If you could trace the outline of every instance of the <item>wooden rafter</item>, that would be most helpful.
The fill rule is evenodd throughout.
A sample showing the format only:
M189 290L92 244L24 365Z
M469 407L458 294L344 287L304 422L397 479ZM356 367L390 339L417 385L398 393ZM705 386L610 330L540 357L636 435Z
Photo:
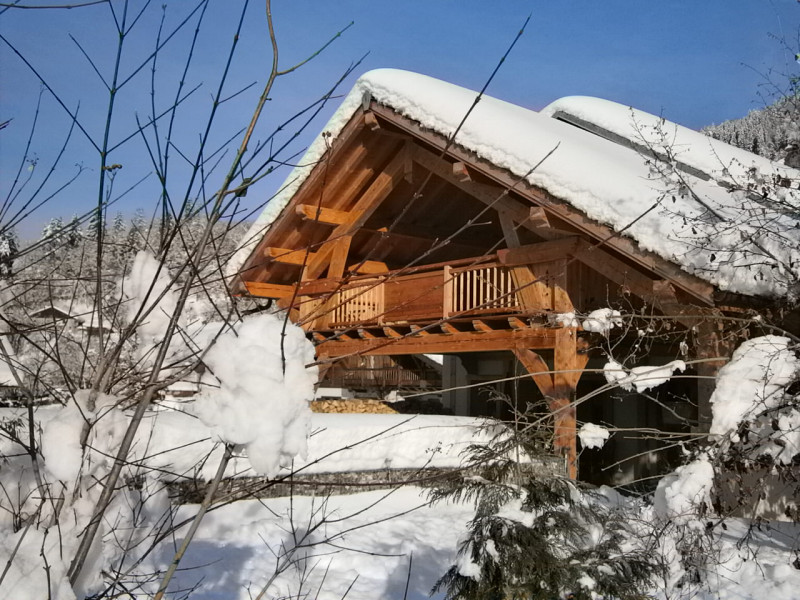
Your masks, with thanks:
M487 333L495 331L489 324L484 321L479 319L472 320L472 325L475 331Z
M350 236L367 220L394 188L402 178L404 158L400 152L389 164L384 171L380 173L351 210L352 216L333 230L328 238L328 242L322 245L311 262L310 261L303 276L304 280L317 279L330 264L337 240L346 236Z
M455 160L465 162L499 184L500 189L513 188L515 193L528 198L538 206L546 207L547 212L557 216L594 239L603 240L603 244L621 253L651 271L672 280L682 289L706 305L714 306L713 286L697 277L689 274L673 263L651 252L639 248L635 242L616 233L607 226L594 221L566 202L496 166L455 145L450 145L448 152ZM378 115L390 121L396 126L438 149L444 149L446 142L444 137L422 127L414 121L396 113L389 108L373 103L372 107ZM527 220L530 215L515 214L513 218L523 226L528 226ZM435 162L427 161L439 176L447 178L446 169L443 174ZM486 195L476 191L465 190L481 201L486 201ZM521 203L505 203L508 211L524 207ZM415 152L414 161L421 161L420 152ZM450 173L449 178L456 185L460 184ZM439 158L431 152L424 151L430 157Z

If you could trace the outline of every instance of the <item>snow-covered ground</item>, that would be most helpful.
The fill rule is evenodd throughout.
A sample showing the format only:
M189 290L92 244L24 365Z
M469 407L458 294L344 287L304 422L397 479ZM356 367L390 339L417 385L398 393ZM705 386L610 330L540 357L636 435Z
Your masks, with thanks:
M208 514L184 562L185 569L171 590L200 586L190 598L203 600L248 599L255 597L272 577L278 564L294 561L273 580L266 598L304 597L335 600L345 596L350 600L403 599L408 578L408 599L426 599L434 584L455 561L459 540L473 514L472 506L448 504L427 505L426 491L412 486L389 492L371 492L326 498L301 497L237 502ZM797 600L800 594L800 526L784 523L754 525L750 520L730 519L724 529L717 527L709 569L705 573L712 586L707 588L689 583L675 587L681 573L676 547L683 533L671 530L662 540L669 564L667 581L658 581L645 593L657 598L711 600ZM644 549L649 535L662 526L649 506L629 506L639 538L633 541ZM164 544L148 564L149 569L165 569L172 556L173 544ZM195 506L182 507L180 517L192 515ZM308 524L326 521L311 533ZM616 493L606 489L606 495L617 500Z
M123 571L130 598L151 598L199 506L185 505L171 511L165 482L191 478L211 480L223 455L220 440L237 445L226 475L286 474L289 464L301 474L460 466L468 445L486 443L499 428L480 419L427 415L354 415L312 413L306 405L312 394L301 333L288 338L286 355L297 367L283 369L274 344L267 344L263 329L274 330L278 323L261 318L237 337L247 352L220 351L215 371L231 383L208 387L205 400L185 404L186 412L164 409L147 412L128 455L125 474L106 513L97 539L74 586L64 576L98 499L99 486L131 417L110 396L98 395L91 410L82 390L68 406L39 407L35 414L41 472L34 474L23 441L28 439L24 409L4 409L0 417L4 435L0 436L0 563L9 569L0 579L0 598L72 600L103 591L115 571ZM457 551L475 510L471 504L429 504L424 489L405 486L349 495L242 500L212 508L200 526L167 597L208 599L265 598L422 598L457 559ZM719 375L714 397L713 445L692 456L693 460L660 480L654 499L629 500L608 489L601 490L605 504L618 505L629 528L625 545L653 557L665 568L643 593L666 600L797 600L800 596L800 524L721 518L714 514L713 489L729 449L774 458L774 467L792 467L798 445L796 398L789 390L800 366L789 337L767 336L745 341ZM676 365L610 370L625 378L609 377L609 383L650 386L669 377ZM585 447L601 447L610 432L588 422L578 432ZM275 416L283 419L285 439L276 444L274 429L262 426ZM84 450L79 442L86 419L94 423ZM235 355L272 367L258 372L246 359L230 364ZM65 499L57 525L48 526L57 510L59 494ZM749 438L740 440L736 423L748 424ZM160 533L182 523L162 538ZM264 388L276 393L265 399Z
M291 501L285 498L262 501L240 501L212 512L206 518L183 564L184 569L171 589L200 586L191 598L195 600L248 600L256 596L274 574L278 564L290 563L269 588L266 598L303 597L333 600L346 596L349 600L403 599L410 565L408 600L427 598L433 584L455 560L458 539L472 513L471 507L451 505L428 506L424 490L413 486L390 491L377 491L328 498L296 497ZM150 568L164 569L172 558L173 546L165 543L150 562ZM188 506L181 509L180 517L190 516L196 507ZM312 532L307 531L310 520L322 523Z

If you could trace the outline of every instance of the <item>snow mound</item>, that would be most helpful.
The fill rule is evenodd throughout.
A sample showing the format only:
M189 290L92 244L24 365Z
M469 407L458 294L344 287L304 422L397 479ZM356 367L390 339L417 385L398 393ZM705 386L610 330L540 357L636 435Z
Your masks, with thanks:
M675 523L693 528L704 528L698 517L703 511L705 506L710 506L714 477L714 468L706 457L702 457L677 469L661 479L656 490L653 501L653 508L658 515Z
M800 360L790 348L790 339L782 336L769 335L745 341L733 354L730 362L721 368L718 374L716 388L711 398L713 419L710 432L715 435L725 435L735 431L740 422L766 409L775 408L782 399L785 388L797 375L800 368Z
M729 436L731 442L740 442L738 430L742 422L746 425L748 432L747 446L752 447L752 455L768 454L780 462L788 465L800 451L800 411L790 403L785 403L787 386L797 379L800 369L800 361L789 338L780 336L768 335L746 341L734 352L730 362L720 369L717 378L717 386L711 398L712 410L712 423L709 432L715 437Z

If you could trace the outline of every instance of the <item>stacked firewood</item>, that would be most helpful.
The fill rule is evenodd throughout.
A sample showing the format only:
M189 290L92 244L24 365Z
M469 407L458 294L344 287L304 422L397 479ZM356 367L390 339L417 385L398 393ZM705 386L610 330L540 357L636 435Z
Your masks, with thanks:
M322 413L355 413L386 414L396 414L396 412L384 402L376 399L336 399L332 400L322 400L310 402L310 406L313 412Z

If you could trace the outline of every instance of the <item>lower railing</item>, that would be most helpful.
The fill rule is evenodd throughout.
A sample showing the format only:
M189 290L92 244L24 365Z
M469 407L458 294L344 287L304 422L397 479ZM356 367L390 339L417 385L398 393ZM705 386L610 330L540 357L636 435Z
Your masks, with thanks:
M441 375L432 370L413 370L400 367L356 368L338 368L334 366L326 375L326 385L330 387L342 387L355 389L383 387L392 388L404 387L409 388L424 388L440 386L441 382Z

